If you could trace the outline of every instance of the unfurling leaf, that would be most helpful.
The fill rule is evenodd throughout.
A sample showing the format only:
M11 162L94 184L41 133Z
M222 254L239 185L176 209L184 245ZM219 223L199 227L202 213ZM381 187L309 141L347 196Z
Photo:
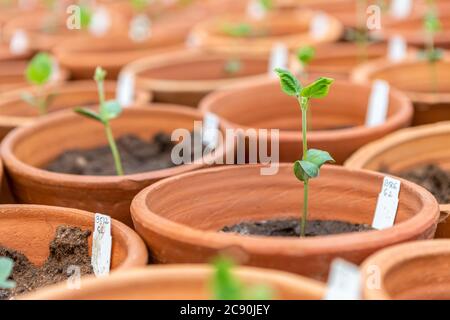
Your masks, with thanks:
M102 68L100 67L96 67L94 76L94 80L97 82L101 82L105 80L106 76L106 71Z
M315 149L311 149L307 151L306 156L301 160L296 161L294 164L294 174L300 181L304 182L319 175L319 172L322 165L328 162L334 162L334 160L328 152Z
M113 100L109 100L104 103L104 104L100 106L100 116L103 121L108 121L116 118L121 114L122 110L121 106L117 101Z
M280 80L281 90L282 88L283 92L290 96L299 96L302 90L301 84L298 80L290 71L279 68L276 68L275 71L277 74Z
M27 66L26 71L26 77L29 82L36 85L42 85L46 83L50 80L53 70L53 62L51 57L46 53L39 53L34 56Z
M322 98L327 96L331 85L334 81L334 79L329 78L321 77L311 84L302 89L301 94L301 96L309 99L312 98Z
M4 257L0 257L0 289L10 289L14 288L16 285L15 281L8 280L11 274L12 274L14 263L11 259Z

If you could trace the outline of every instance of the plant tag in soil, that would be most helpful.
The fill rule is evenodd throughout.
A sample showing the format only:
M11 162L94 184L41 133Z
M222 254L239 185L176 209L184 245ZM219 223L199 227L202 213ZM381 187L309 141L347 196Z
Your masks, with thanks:
M247 6L247 14L251 19L260 20L264 19L266 15L266 10L261 3L261 1L255 0L250 0Z
M116 93L116 99L122 107L127 107L131 106L134 102L135 92L135 77L133 73L128 71L122 71L119 75L117 84Z
M389 96L390 88L389 83L383 80L375 80L373 84L368 106L366 118L366 127L373 127L382 125L386 120L389 104Z
M327 34L329 27L329 19L327 15L327 14L320 12L316 14L315 14L310 23L310 34L312 38L317 40L321 39Z
M276 68L287 69L288 65L288 60L289 52L287 46L283 43L279 42L274 44L271 50L271 53L269 61L269 69L268 67L269 74L276 78L277 75L275 71L274 71Z
M399 200L398 198L400 190L401 185L400 181L391 177L385 177L383 181L383 186L378 198L373 221L372 226L374 229L381 230L389 228L393 226L394 224L397 212Z
M111 228L111 218L106 215L95 213L95 223L93 237L91 262L94 272L97 277L108 275L110 270L110 264L112 243Z
M27 35L25 31L21 29L17 29L14 33L10 41L9 49L12 54L15 55L19 55L23 54L28 50L29 46L29 40Z
M332 261L330 268L329 279L328 281L326 294L324 298L326 300L359 300L361 297L361 277L360 272L358 266L339 258Z
M151 30L152 24L152 23L150 19L147 15L143 14L141 14L136 16L131 20L129 28L129 38L136 42L142 42L150 38L152 29Z
M98 37L102 36L106 34L110 28L111 24L111 18L108 10L104 7L98 7L93 14L91 22L89 26L89 30L91 34Z
M412 1L410 0L393 0L391 3L390 9L390 13L394 18L399 19L404 19L408 17L411 13L412 9Z
M219 120L218 116L212 113L208 112L205 116L203 120L203 131L202 135L203 139L203 145L207 146L210 150L214 149L217 145L218 140Z
M407 46L406 42L402 36L398 35L396 35L390 39L388 47L388 57L390 61L394 62L398 62L404 59L407 53Z

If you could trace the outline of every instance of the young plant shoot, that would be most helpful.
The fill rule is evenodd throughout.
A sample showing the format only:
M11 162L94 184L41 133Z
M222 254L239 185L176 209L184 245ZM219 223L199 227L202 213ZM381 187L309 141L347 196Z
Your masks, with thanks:
M437 66L436 62L442 59L443 55L442 50L435 48L435 37L436 33L440 31L442 27L436 11L436 8L433 0L427 0L428 10L424 18L424 28L426 36L426 49L422 54L430 64L431 70L432 91L436 93L438 90L438 83Z
M26 78L28 82L36 87L37 91L36 96L29 92L25 92L21 94L22 99L30 105L38 109L39 114L43 115L47 113L49 104L54 97L54 94L45 94L44 88L51 78L53 73L53 63L52 59L48 54L44 53L39 53L34 56L27 66L25 73Z
M273 295L271 289L266 286L261 285L253 286L244 286L233 274L234 262L230 259L222 256L215 259L213 263L214 269L214 273L212 281L212 287L215 300L270 300Z
M306 69L309 64L314 58L315 54L315 50L313 47L309 46L306 46L299 48L297 52L297 58L301 65L301 73L303 77L307 78L307 73Z
M107 139L111 150L115 165L117 175L123 175L124 173L120 155L111 129L110 121L118 117L122 111L120 104L114 100L105 101L104 85L104 81L106 77L106 71L100 67L96 67L94 79L97 83L99 99L99 111L98 113L90 109L82 107L75 108L74 111L81 115L99 122L104 126Z
M313 178L318 177L321 166L327 162L334 162L334 160L328 152L315 149L308 149L307 142L307 131L308 125L307 120L307 116L310 100L316 98L323 98L327 96L331 85L334 79L321 77L311 84L305 87L303 87L298 79L289 71L281 69L274 69L279 77L282 91L288 95L296 98L301 110L302 118L302 131L303 153L301 160L297 160L294 164L294 175L304 184L303 214L301 224L300 236L304 238L308 214L308 198L309 180Z
M4 257L0 257L0 289L11 289L15 287L16 285L17 284L13 281L9 280L9 278L12 273L14 264L12 260L8 258Z

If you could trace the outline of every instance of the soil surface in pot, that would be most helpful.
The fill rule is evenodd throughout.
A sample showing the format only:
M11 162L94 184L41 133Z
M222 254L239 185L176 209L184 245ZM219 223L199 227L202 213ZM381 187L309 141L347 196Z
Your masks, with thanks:
M267 236L276 237L300 237L300 219L292 218L291 219L269 220L253 222L244 222L231 226L225 227L220 231L230 233L236 233L242 235ZM371 226L363 224L354 224L342 221L322 220L310 220L306 225L305 235L308 237L332 235L345 233L360 232L373 230Z
M450 172L447 172L441 168L437 165L433 164L417 167L410 170L394 173L390 172L390 170L383 166L380 171L398 176L422 186L433 194L439 203L450 203Z
M89 253L88 238L92 232L88 230L84 231L77 227L59 226L56 232L55 237L50 244L49 249L49 256L43 265L39 267L31 263L25 255L17 251L4 247L0 246L0 257L8 257L14 261L13 271L10 279L16 281L16 288L12 289L0 289L0 300L4 300L12 298L17 295L23 294L38 288L66 280L71 276L69 266L76 266L80 268L80 275L92 274L91 259Z
M171 136L165 133L158 133L148 141L142 139L133 135L126 135L117 139L116 143L120 153L123 167L125 174L132 174L158 170L178 166L172 162L171 156L172 148L177 144L171 141ZM45 169L54 172L81 175L88 175L107 176L116 175L115 165L109 145L105 145L94 149L82 150L68 150L47 165ZM191 148L193 154L195 148Z

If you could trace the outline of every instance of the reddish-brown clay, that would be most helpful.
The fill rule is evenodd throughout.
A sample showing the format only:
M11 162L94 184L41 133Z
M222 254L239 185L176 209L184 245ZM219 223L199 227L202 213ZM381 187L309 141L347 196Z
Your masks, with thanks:
M209 51L224 52L237 54L241 53L264 54L269 54L275 42L281 42L291 49L295 49L300 45L311 45L322 43L334 42L342 36L343 26L334 18L328 15L329 25L327 31L324 36L318 39L311 36L310 29L310 25L315 13L308 10L291 10L286 12L271 12L263 20L253 20L244 15L232 15L215 17L204 22L199 23L192 31L192 36L196 45ZM222 29L225 25L230 24L237 24L245 23L255 30L266 30L267 35L259 36L246 36L240 37L227 35Z
M0 245L16 250L24 254L33 263L37 265L43 265L49 254L49 244L54 237L57 227L61 225L75 226L80 228L93 231L94 225L94 213L75 209L58 207L33 205L0 205ZM147 264L148 255L145 245L140 237L130 228L116 220L112 220L112 243L111 266L111 270L120 270L143 266ZM92 234L89 238L89 246L91 249L92 243Z
M92 80L90 81L76 81L49 86L44 90L44 94L55 93L55 97L49 106L48 111L51 112L67 108L72 108L80 106L89 106L98 104L98 95L96 83ZM15 94L11 93L0 99L0 142L6 135L6 134L16 127L29 124L38 118L38 110L25 102L21 97L22 93L25 91L35 92L36 88L26 88L17 90ZM150 102L152 95L150 91L146 92L139 90L136 93L136 97L135 106L141 106ZM107 99L114 99L117 85L116 82L108 81L104 83L105 89L105 95Z
M201 168L223 156L224 150L220 144L216 152L207 156L205 161L198 161L172 168L137 174L121 176L83 176L50 172L41 168L68 149L91 148L107 144L103 126L97 122L82 117L68 109L42 117L29 126L16 129L3 140L1 152L8 174L11 179L11 188L14 195L20 203L31 203L72 207L106 214L131 226L130 203L134 196L145 187L163 178ZM111 123L115 137L131 134L147 139L162 131L171 134L175 129L182 128L193 130L195 121L202 121L202 115L198 110L172 105L153 104L143 107L126 108L120 117Z
M208 261L220 251L235 252L244 264L293 272L317 279L327 278L330 262L337 256L358 264L375 251L394 244L417 239L433 238L439 214L438 203L427 190L403 180L398 211L394 227L384 230L301 239L297 238L275 238L233 235L219 232L224 226L237 224L243 221L255 221L279 218L301 217L303 187L293 174L292 164L280 164L278 174L270 176L261 175L261 165L228 166L204 170L173 177L157 183L141 191L132 202L131 210L135 228L147 244L155 260L160 263L196 263ZM378 195L381 189L383 175L367 171L356 171L334 166L323 166L320 178L310 181L309 210L309 219L335 220L371 224Z
M156 266L114 273L109 278L96 279L92 277L83 279L79 290L71 290L62 284L46 288L20 298L38 300L87 300L106 299L110 300L125 299L152 300L204 300L213 298L211 290L211 278L214 272L210 266L202 265L169 265L165 266ZM266 285L274 291L274 298L285 300L321 300L325 293L325 286L320 282L283 272L249 267L239 267L233 273L244 283L248 285Z
M438 165L444 169L450 171L450 122L445 122L436 124L404 129L394 133L382 139L369 144L360 149L345 162L345 166L351 169L361 169L378 170L382 167L388 167L391 172L399 172L428 164L434 164ZM450 238L450 219L447 218L450 213L450 204L441 204L441 220L438 226L436 234L437 237Z
M355 69L352 75L352 80L359 83L366 83L378 79L382 79L387 81L393 86L407 94L414 104L415 110L413 124L418 125L432 123L440 121L450 120L450 94L448 93L450 89L450 58L446 57L441 61L431 64L426 61L420 60L415 56L409 56L407 59L399 63L389 62L385 60L376 61L365 64Z
M410 102L404 94L391 89L388 116L386 121L383 125L369 128L364 126L371 87L364 85L356 85L348 82L336 81L333 85L327 98L311 101L311 116L308 140L310 147L329 151L338 163L342 163L355 151L362 146L400 128L408 126L412 117L413 109ZM257 82L231 90L211 94L201 102L200 109L205 112L211 112L217 114L226 128L241 129L279 129L279 148L280 162L289 162L298 160L301 154L302 139L301 134L301 112L295 99L284 94L280 89L279 80L268 80Z
M365 285L363 289L364 298L371 300L384 300L388 299L397 300L450 300L450 276L448 271L448 267L450 263L450 240L430 240L426 241L418 241L398 245L382 250L371 256L362 265L363 282ZM373 282L374 276L379 276L379 287L366 285Z
M153 91L156 102L177 103L196 107L201 99L209 93L233 84L267 77L268 73L268 58L255 56L207 53L194 50L184 50L162 56L146 58L136 61L127 66L126 70L136 74L137 82L137 86L146 90ZM238 61L240 65L240 69L234 73L226 72L227 63L234 60Z

